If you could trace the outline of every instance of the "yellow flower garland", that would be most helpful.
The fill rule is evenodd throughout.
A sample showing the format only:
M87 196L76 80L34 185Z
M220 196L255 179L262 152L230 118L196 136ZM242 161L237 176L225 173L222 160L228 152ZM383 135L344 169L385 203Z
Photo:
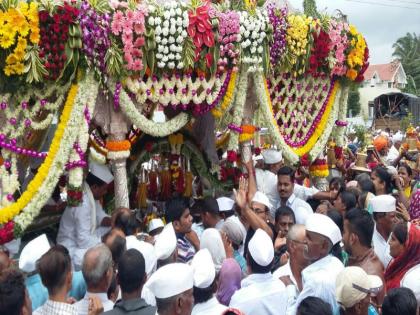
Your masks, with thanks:
M340 88L340 85L338 81L335 81L334 85L323 115L318 125L312 135L308 140L305 145L299 148L291 148L293 152L297 154L298 156L302 156L310 151L316 143L322 134L324 130L328 120L335 101L336 96L337 92ZM269 106L272 116L272 122L276 127L278 129L277 121L274 118L275 116L273 111L271 99L267 84L265 80L265 90L267 98L269 102Z
M234 95L236 84L236 82L237 72L232 72L230 80L228 84L227 90L220 106L220 109L214 108L211 111L213 115L216 119L221 118L223 114L228 107L231 103Z
M73 106L78 90L78 86L73 84L70 90L60 118L60 122L55 133L47 156L33 179L29 184L26 191L21 196L15 203L0 210L0 224L3 224L12 219L23 210L23 209L30 201L38 191L47 177L49 171L58 151L66 127L70 117Z

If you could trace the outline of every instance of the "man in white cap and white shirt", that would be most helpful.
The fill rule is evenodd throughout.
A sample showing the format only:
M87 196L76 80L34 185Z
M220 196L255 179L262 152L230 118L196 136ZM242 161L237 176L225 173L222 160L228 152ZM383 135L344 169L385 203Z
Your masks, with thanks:
M164 266L157 270L151 277L148 282L148 287L155 296L156 297L157 315L190 315L191 313L194 301L193 294L193 285L194 281L193 276L193 270L191 266L183 263L173 263Z
M341 233L338 227L328 216L316 213L314 213L306 219L306 243L304 249L304 256L310 261L310 265L302 270L302 277L303 289L299 294L288 276L280 279L286 284L289 295L289 304L287 314L296 314L296 309L302 300L310 296L315 296L330 304L334 314L338 314L339 307L336 300L335 291L335 284L337 275L344 269L343 263L331 254L332 247L342 239Z
M372 197L369 201L370 208L372 209L375 222L375 226L372 240L373 246L375 253L383 264L385 269L388 265L392 258L390 254L390 247L388 241L390 237L393 227L395 224L397 219L396 216L396 200L393 196L389 195L380 195L378 196Z
M399 150L401 146L403 138L403 134L399 131L397 133L392 136L392 145L389 150L388 154L386 158L387 162L393 165L393 162L398 158L400 154Z
M195 303L191 315L219 315L228 308L227 307L219 303L215 295L217 289L216 278L216 272L212 257L208 249L202 249L197 252L192 261L191 266L193 268L194 282L193 294Z
M161 218L155 218L150 221L148 225L148 232L150 236L152 236L156 241L156 236L160 234L162 231L164 227L164 224Z
M75 270L80 270L84 254L87 250L100 242L100 238L104 232L106 232L111 224L111 219L104 211L99 201L107 192L108 184L113 181L113 176L107 166L92 161L88 164L90 169L83 186L83 195L81 204L75 207L67 206L61 218L60 224L57 236L57 243L64 245L69 250Z
M230 301L230 306L239 309L247 315L258 314L258 315L271 314L281 315L286 314L287 304L287 292L283 283L274 277L271 273L271 269L274 257L274 249L272 240L268 234L261 229L258 229L252 238L249 243L249 254L247 257L248 269L251 274L241 281L241 289L235 292Z
M126 246L127 250L132 249L134 249L138 251L143 255L145 262L145 270L147 277L150 277L153 272L154 271L156 266L157 260L155 253L154 246L147 242L143 241L139 241L135 236L131 235L126 237Z

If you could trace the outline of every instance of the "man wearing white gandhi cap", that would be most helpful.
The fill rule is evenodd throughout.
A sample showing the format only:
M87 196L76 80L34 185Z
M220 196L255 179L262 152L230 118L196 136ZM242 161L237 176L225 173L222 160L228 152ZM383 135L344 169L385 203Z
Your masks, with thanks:
M331 254L331 250L333 246L341 241L342 237L339 227L327 216L322 214L314 213L307 218L305 226L306 228L306 242L303 255L312 263L302 271L302 278L303 288L299 295L289 277L281 280L286 284L289 295L289 302L293 301L296 296L297 298L296 302L289 305L288 310L288 314L296 314L296 307L300 304L302 300L309 296L315 296L330 304L333 309L333 313L337 315L339 308L336 300L335 289L335 285L337 276L344 268L342 262Z
M190 315L192 310L194 300L193 295L193 270L191 266L183 263L172 263L164 266L157 270L151 277L148 282L148 287L155 296L156 297L157 313L159 315Z
M231 299L229 306L236 308L248 315L255 314L261 315L270 314L282 315L286 314L287 304L287 292L283 283L274 277L271 272L274 256L274 249L272 240L268 234L262 229L257 229L254 235L249 242L249 254L247 258L248 269L251 274L241 281L241 289L235 292Z
M93 161L89 161L89 172L83 185L83 194L81 204L75 207L67 206L61 218L60 225L57 237L57 243L64 245L69 251L74 266L76 270L80 270L84 254L87 250L100 242L100 236L106 232L111 223L110 217L106 215L99 201L107 192L107 187L113 180L113 176L108 167L108 166L99 164Z
M214 263L209 250L205 248L198 251L195 255L191 263L191 267L193 268L194 286L193 292L195 305L193 308L191 315L220 315L228 308L225 306L220 304L214 294L217 288L215 279L216 277L216 272Z
M396 222L396 200L393 196L389 195L381 195L373 197L369 200L369 207L373 212L373 217L375 221L375 226L373 235L372 240L373 246L375 253L383 264L385 269L388 265L392 258L390 254L390 247L388 241L390 237L393 227Z

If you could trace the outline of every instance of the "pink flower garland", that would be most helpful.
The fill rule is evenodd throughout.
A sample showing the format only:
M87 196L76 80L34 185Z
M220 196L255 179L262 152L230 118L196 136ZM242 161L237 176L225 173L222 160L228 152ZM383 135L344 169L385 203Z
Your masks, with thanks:
M217 16L219 19L219 32L220 54L220 58L218 62L218 67L219 71L224 71L229 64L229 59L233 67L233 71L238 71L237 66L239 54L240 53L238 48L236 45L239 39L240 29L240 25L239 14L234 11L228 11L224 12L217 12Z
M142 46L144 46L145 40L144 36L145 30L145 16L147 16L147 10L144 6L139 6L136 11L128 10L125 13L119 10L116 10L111 24L111 30L113 34L117 36L122 33L121 39L123 44L124 58L127 63L126 68L133 71L141 71L143 68L142 57L143 55L142 50Z
M336 61L334 67L331 72L331 75L344 76L347 71L346 60L346 56L345 52L348 46L347 32L349 28L348 24L343 22L332 19L330 23L329 35L332 43L332 51L335 51L335 55Z

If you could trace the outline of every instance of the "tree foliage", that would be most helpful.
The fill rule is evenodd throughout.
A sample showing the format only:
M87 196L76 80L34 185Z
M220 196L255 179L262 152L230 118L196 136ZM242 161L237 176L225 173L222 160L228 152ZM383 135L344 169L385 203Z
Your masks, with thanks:
M361 108L360 99L360 95L358 87L356 85L352 85L350 88L347 103L347 116L350 116L350 112L352 117L359 115Z
M393 57L397 58L401 63L406 73L408 82L406 92L412 93L418 95L419 95L420 85L420 36L415 33L407 33L406 35L398 39L393 45L394 52L393 53Z

